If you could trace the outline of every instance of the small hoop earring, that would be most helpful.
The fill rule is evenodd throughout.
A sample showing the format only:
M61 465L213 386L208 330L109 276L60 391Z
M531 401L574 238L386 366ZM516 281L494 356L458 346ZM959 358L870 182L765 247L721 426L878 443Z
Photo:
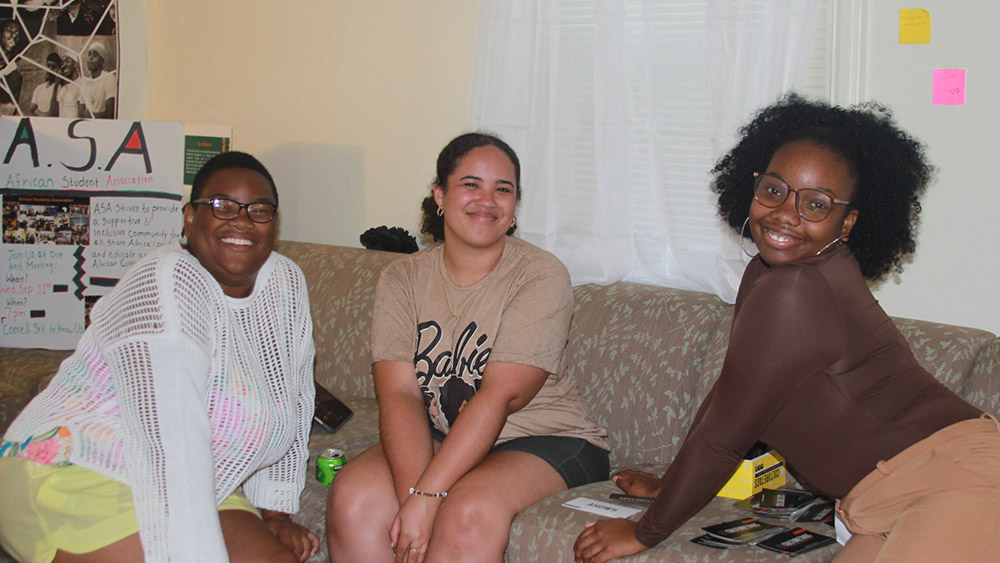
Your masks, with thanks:
M744 254L751 258L755 258L755 255L750 253L745 246L745 238L744 234L749 222L749 215L744 222L740 232L740 247Z
M514 217L510 226L510 228L515 228L516 226L516 217Z
M440 207L440 205L437 209L436 214L437 216L441 217L444 215L443 208Z
M180 246L185 247L188 245L188 239L185 233L184 234L183 230L178 240Z
M836 248L847 242L848 238L845 236L833 240L817 252L814 256L819 256L827 250L831 248Z

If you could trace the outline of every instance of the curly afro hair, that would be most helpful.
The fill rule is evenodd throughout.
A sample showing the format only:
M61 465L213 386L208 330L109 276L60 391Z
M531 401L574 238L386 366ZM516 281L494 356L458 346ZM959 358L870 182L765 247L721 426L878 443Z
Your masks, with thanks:
M858 180L850 208L858 210L858 217L847 243L857 260L864 278L874 282L883 278L892 270L902 272L901 261L916 250L915 234L921 207L919 201L934 170L925 157L923 144L897 126L887 108L874 102L847 108L806 100L795 94L790 94L775 104L760 111L751 122L740 130L742 138L730 152L720 159L713 170L712 190L717 193L720 216L737 232L741 231L753 198L754 172L764 172L777 149L793 141L810 140L841 155Z
M474 132L462 134L451 141L440 151L437 161L436 169L437 177L433 180L432 194L424 198L421 205L422 217L421 233L431 236L436 243L444 240L444 218L437 215L438 206L433 196L433 186L439 186L446 190L447 179L456 169L464 156L474 149L483 146L493 146L501 150L507 155L514 167L515 172L516 200L521 201L520 163L515 151L505 142L495 135L487 132ZM512 226L507 230L506 235L512 235L516 230L516 226Z

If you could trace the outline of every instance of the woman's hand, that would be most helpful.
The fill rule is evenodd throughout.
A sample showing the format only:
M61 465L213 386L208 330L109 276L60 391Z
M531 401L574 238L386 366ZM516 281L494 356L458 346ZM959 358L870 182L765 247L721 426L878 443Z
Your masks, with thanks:
M641 552L647 548L634 537L635 523L625 519L611 519L587 523L584 530L578 537L574 545L574 558L575 562L602 563Z
M611 477L612 481L627 494L637 496L657 497L660 492L660 478L653 474L645 471L628 469L617 473Z
M410 495L402 504L393 522L390 532L390 538L396 563L421 563L425 556L437 510L442 499L426 497L419 495Z
M291 520L289 515L276 511L262 510L262 516L265 526L293 553L303 562L312 556L318 551L320 544L319 538L309 530Z

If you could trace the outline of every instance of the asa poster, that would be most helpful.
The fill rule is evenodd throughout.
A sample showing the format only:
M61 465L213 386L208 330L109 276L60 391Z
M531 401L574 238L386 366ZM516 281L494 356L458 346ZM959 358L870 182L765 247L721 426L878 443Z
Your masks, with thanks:
M0 193L2 197L3 243L0 247L0 346L73 349L86 327L89 309L98 298L108 292L131 265L151 250L180 237L184 131L181 123L51 118L1 118L0 123Z

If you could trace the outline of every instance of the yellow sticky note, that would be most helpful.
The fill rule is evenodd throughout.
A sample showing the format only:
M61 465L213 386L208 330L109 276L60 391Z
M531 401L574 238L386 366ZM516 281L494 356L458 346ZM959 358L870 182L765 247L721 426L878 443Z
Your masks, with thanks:
M930 39L931 17L928 11L924 9L901 9L899 12L899 44L930 44Z

